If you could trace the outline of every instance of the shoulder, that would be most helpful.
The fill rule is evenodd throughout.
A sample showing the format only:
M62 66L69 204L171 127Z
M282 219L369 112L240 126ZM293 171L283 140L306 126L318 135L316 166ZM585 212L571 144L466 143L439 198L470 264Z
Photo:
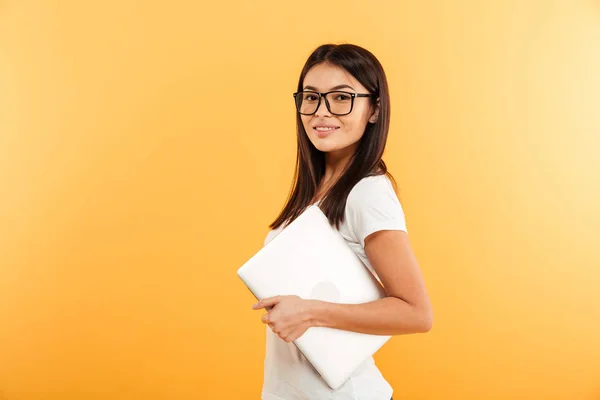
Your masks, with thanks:
M385 214L403 213L402 206L391 181L386 175L380 175L366 177L360 180L349 193L346 204L346 213L353 215L359 214L368 211L378 211Z
M387 175L379 175L375 176L370 176L363 178L358 182L357 182L348 195L347 204L355 205L371 201L381 196L391 196L397 199L391 180L389 179Z
M391 181L386 175L364 177L353 188L350 192L347 199L345 211L345 219L357 242L364 244L364 239L370 234L380 230L400 230L407 231L404 211L402 206Z

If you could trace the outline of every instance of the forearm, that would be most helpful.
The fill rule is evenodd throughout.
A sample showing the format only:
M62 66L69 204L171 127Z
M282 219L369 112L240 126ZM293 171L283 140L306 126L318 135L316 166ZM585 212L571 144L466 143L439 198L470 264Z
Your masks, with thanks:
M375 301L359 304L341 304L318 301L314 302L311 312L312 326L326 327L362 333L381 335L394 335L426 332L431 329L432 321L431 309L428 305L419 307L408 303L398 297L386 297Z

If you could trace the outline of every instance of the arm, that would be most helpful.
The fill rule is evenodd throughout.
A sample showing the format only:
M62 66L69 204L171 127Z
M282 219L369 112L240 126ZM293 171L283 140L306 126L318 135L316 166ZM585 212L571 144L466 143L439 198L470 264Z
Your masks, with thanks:
M393 335L426 332L430 330L432 325L432 309L418 265L410 245L407 232L396 230L377 231L365 238L365 250L387 293L386 297L372 302L360 304L341 304L302 299L297 296L279 296L263 299L253 306L253 310L267 308L268 312L261 317L262 322L267 324L287 343L299 338L308 328L315 326L334 328L368 334Z
M371 334L392 335L426 332L431 329L433 317L432 309L418 264L413 252L406 232L395 230L374 232L365 239L365 251L373 267L379 276L388 296L372 302L361 304L337 304L319 301L313 301L306 311L311 326L320 326Z

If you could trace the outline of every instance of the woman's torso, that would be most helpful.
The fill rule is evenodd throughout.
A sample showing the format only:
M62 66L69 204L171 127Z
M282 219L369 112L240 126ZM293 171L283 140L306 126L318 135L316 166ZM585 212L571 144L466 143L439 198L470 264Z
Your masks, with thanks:
M376 365L372 357L366 360L338 390L331 390L293 343L287 343L281 339L266 326L266 354L264 362L264 380L262 396L262 400L317 400L321 399L338 400L385 400L390 399L393 390ZM391 183L385 175L363 178L353 189L348 198L348 202L355 202L364 197L364 192L382 191L382 195L396 197ZM348 214L339 228L339 232L350 247L377 278L376 273L368 259L362 241L357 237L353 224L352 214ZM265 240L265 245L273 239L284 227L280 227L269 232ZM397 208L401 211L398 201ZM401 219L404 222L402 214Z

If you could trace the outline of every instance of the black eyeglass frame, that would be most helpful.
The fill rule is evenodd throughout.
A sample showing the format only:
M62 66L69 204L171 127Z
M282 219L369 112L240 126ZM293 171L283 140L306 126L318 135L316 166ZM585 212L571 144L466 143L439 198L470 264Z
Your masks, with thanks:
M314 115L320 107L321 99L325 99L325 103L328 110L332 115L341 116L347 115L351 113L353 109L354 99L357 97L365 98L374 96L372 94L368 94L349 92L338 90L331 91L322 93L308 90L309 91L302 91L293 93L296 109L299 114L308 116L310 115ZM329 102L326 96L331 93L343 93L351 96L351 103L350 112L342 114L335 113L331 111ZM318 95L318 102L314 112L310 113L304 113L300 112L298 103L296 97L302 93L312 93Z

